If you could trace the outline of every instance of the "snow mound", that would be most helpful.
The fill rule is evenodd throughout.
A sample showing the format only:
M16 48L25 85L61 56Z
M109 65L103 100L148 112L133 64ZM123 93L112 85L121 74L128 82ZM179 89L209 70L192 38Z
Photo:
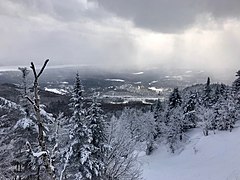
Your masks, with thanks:
M212 131L209 136L203 136L200 129L194 129L191 133L187 134L191 137L189 141L181 152L175 154L171 154L166 146L163 145L150 156L139 157L141 162L143 165L143 173L144 179L149 180L158 180L162 179L167 180L229 180L235 180L240 179L240 154L239 156L240 148L240 128L235 128L231 133L227 131L223 131L221 132L217 131L215 135Z

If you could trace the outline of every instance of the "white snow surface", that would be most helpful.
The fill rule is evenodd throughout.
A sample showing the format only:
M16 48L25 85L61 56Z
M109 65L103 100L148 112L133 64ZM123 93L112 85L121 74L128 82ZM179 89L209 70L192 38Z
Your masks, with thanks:
M52 93L63 95L67 93L67 91L63 89L49 88L48 89L46 86L45 91L54 92Z
M163 88L149 87L147 88L158 93L161 92L165 91L164 90Z
M154 84L158 82L159 81L155 80L153 81L152 81L148 84L150 85Z
M121 79L104 79L107 81L120 82L125 82L125 80Z
M138 75L144 74L144 72L143 72L136 72L131 74Z
M143 176L145 180L240 180L240 128L235 128L232 132L226 131L217 131L215 135L212 131L209 136L203 136L201 129L195 129L190 133L188 134L190 138L187 144L183 148L182 150L177 153L173 154L170 153L165 145L160 146L157 150L154 151L152 155L139 157L140 161L143 166Z

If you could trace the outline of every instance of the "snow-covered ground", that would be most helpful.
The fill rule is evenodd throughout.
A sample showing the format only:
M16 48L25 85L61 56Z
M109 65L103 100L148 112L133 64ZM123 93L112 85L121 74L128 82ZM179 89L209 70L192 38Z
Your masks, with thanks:
M138 75L144 74L144 72L143 72L136 72L131 74Z
M168 150L166 146L161 146L149 156L143 156L139 158L143 166L143 176L145 180L240 180L240 128L235 128L231 133L227 131L223 131L221 132L217 131L215 135L212 131L209 136L203 136L200 129L195 129L187 135L191 136L188 142L181 151L175 154L171 154Z
M125 80L121 79L104 79L107 81L120 82L125 82Z
M46 86L45 91L53 92L54 93L63 95L67 93L67 91L63 89L49 88L48 89Z
M161 92L165 91L164 90L164 88L159 88L153 87L149 87L147 88L158 93Z

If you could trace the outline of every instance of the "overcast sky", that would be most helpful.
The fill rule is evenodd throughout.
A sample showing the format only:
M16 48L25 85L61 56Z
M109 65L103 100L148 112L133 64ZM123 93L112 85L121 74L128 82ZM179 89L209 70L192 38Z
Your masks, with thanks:
M31 60L39 63L48 58L51 60L51 65L74 64L92 64L104 67L113 68L121 68L126 66L137 67L164 65L175 67L193 67L213 70L230 69L240 69L240 0L0 0L0 65L27 65Z

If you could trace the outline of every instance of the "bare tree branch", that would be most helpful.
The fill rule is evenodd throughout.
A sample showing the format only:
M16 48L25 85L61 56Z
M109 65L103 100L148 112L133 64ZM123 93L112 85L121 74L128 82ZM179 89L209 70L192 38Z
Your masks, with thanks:
M37 74L35 66L33 62L31 62L31 66L30 67L33 71L35 79L37 78Z
M37 76L38 79L44 70L46 66L49 61L49 59L47 59L44 63L44 64L41 69Z
M38 108L35 104L33 100L32 100L27 96L24 97L34 106L35 110L39 109Z
M34 105L34 102L27 96L25 96L26 99L33 105Z

